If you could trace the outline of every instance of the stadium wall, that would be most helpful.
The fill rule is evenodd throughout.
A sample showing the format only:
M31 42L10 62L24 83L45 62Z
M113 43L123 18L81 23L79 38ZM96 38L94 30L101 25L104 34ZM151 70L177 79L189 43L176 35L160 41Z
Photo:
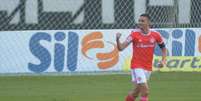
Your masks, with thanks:
M122 52L118 52L115 41L115 33L120 32L123 34L121 40L122 42L127 37L132 30L130 29L113 29L109 30L44 30L22 31L0 31L0 73L47 73L54 72L58 73L62 72L66 73L87 72L105 72L116 71L120 72L129 70L130 60L132 54L131 45L127 49ZM165 41L168 50L168 54L167 67L160 69L154 67L155 71L201 71L201 28L166 28L162 29L153 29L160 32ZM159 47L155 48L155 53L154 66L155 66L159 60L161 53Z

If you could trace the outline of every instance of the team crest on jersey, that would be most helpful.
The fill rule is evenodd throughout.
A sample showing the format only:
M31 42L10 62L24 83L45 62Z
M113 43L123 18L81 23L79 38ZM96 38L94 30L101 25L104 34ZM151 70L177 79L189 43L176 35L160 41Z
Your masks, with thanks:
M150 43L154 43L155 41L154 37L153 39L152 37L150 40Z

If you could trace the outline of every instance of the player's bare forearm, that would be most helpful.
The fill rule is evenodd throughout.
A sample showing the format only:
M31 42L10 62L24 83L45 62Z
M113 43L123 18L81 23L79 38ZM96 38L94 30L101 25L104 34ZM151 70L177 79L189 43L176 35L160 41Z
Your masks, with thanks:
M122 51L122 46L118 37L116 40L118 50L121 51Z
M162 61L165 65L166 62L167 50L165 47L163 48L162 49Z
M116 40L117 44L117 47L119 51L123 51L125 47L126 46L122 43L121 43L119 39Z
M161 47L162 53L162 60L158 63L158 67L162 68L162 66L163 68L166 63L166 57L167 51L165 47L163 47L162 49Z
M119 51L123 51L128 45L129 43L125 41L126 42L121 43L120 40L121 34L119 33L117 33L116 38L117 47Z

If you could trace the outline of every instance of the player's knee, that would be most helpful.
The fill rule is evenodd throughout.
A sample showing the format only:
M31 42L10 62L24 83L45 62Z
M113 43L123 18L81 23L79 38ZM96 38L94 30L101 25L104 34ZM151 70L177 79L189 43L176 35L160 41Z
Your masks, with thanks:
M132 95L135 97L138 97L139 96L139 92L137 91L133 91Z
M142 96L148 96L149 94L149 89L147 88L143 89L142 88L141 95Z
M141 96L148 96L149 95L149 91L147 89L145 92L144 90L141 94Z
M133 93L134 98L135 97L138 97L139 95L139 93Z
M136 98L137 96L138 98L139 92L133 90L128 93L128 94Z
M132 90L129 92L129 95L131 95L136 98L138 97L140 92L139 88L136 88Z

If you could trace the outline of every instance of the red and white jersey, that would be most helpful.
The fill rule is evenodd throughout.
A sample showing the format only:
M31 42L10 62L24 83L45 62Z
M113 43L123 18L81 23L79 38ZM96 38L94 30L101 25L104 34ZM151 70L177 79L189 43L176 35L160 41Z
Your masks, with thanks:
M154 52L154 47L155 49L156 44L160 44L163 43L163 40L159 32L153 31L150 30L148 34L143 34L140 29L137 29L133 30L129 36L128 36L126 41L133 44L133 53L131 63L131 67L132 69L136 68L140 68L150 71L152 71L152 64Z

